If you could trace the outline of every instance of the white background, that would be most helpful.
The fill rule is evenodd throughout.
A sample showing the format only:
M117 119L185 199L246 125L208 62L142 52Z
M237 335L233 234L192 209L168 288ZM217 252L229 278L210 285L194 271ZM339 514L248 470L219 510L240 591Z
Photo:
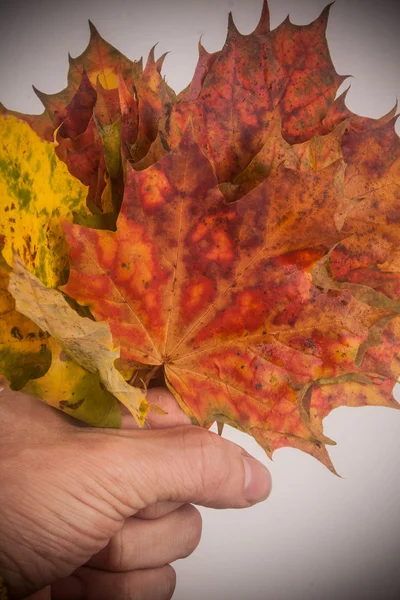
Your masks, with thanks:
M270 467L273 478L273 491L269 501L244 511L224 511L202 510L204 523L202 543L192 557L174 564L179 578L174 600L220 600L322 600L389 600L400 597L400 412L370 407L360 409L340 408L325 420L325 434L338 442L329 452L342 479L337 478L311 457L293 449L277 450L272 464L252 439L226 428L225 435L240 444ZM158 54L170 50L163 71L170 85L178 92L189 83L196 62L198 37L203 34L203 43L210 52L220 49L224 42L228 12L232 9L236 24L243 33L249 33L257 23L261 9L261 0L185 0L166 0L52 1L2 0L0 16L0 100L9 108L26 112L41 112L41 104L31 90L31 84L48 93L58 91L66 85L67 53L75 56L82 52L88 41L88 17L95 23L103 37L131 58L146 57L151 46L158 41ZM399 41L400 12L396 2L338 0L332 8L327 34L333 59L338 73L354 75L342 87L352 86L346 102L350 109L363 115L378 117L390 110L400 92ZM270 0L272 27L276 27L290 12L292 22L304 25L316 18L326 4L325 0Z

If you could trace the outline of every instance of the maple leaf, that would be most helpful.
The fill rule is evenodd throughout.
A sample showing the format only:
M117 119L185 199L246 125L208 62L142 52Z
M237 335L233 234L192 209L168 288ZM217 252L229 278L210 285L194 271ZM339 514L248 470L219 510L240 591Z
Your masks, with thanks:
M147 366L150 374L156 365L163 369L167 384L194 421L204 426L215 420L228 422L253 435L272 451L276 446L265 438L269 430L282 446L282 439L315 455L331 468L321 427L313 426L301 399L312 383L316 385L337 381L369 381L356 362L358 350L367 341L372 325L392 313L357 300L346 291L323 292L313 285L309 269L342 237L333 219L343 200L344 174L343 161L337 161L318 171L301 171L281 166L260 185L236 202L226 203L211 165L194 139L190 126L178 147L155 165L141 172L128 168L124 200L115 232L93 230L65 222L64 229L70 248L70 277L63 290L80 303L88 306L96 319L109 322L114 341L121 349L121 357Z

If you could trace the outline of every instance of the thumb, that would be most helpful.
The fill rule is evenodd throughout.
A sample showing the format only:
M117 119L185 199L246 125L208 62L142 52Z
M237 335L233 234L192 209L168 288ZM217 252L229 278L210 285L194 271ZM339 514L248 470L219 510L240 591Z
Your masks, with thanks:
M140 431L125 431L118 435L109 436L109 441L102 446L107 455L104 463L110 492L118 495L129 508L131 514L147 506L160 502L167 501L184 503L188 502L216 508L238 508L250 506L268 497L271 489L271 478L268 470L258 461L250 456L239 446L207 430L193 426L178 426L167 429Z

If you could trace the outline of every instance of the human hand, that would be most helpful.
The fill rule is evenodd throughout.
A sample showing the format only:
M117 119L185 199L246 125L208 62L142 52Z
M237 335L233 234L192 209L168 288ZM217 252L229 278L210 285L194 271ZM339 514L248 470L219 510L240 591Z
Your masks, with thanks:
M191 554L199 542L201 530L201 516L189 502L217 508L238 508L250 506L268 496L271 485L268 471L241 448L209 431L187 425L188 419L177 406L171 394L165 390L155 389L148 392L149 400L167 409L168 416L151 415L152 427L167 425L166 429L134 430L109 430L78 426L67 420L64 415L28 396L4 391L0 397L0 570L14 598L22 598L52 583L52 600L93 600L130 598L160 600L171 598L175 585L175 572L168 563ZM125 426L133 421L126 418Z

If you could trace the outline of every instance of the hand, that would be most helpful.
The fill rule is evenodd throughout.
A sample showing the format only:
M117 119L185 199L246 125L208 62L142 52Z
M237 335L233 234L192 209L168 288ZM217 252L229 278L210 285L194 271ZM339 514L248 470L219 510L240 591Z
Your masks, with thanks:
M175 574L169 563L190 554L198 544L201 531L201 516L189 502L217 508L240 508L249 506L267 497L272 486L267 469L238 446L208 431L185 424L189 420L178 408L171 394L165 390L149 390L149 400L167 410L169 416L152 415L150 425L158 427L166 424L166 429L134 430L109 430L78 426L61 413L25 395L3 391L0 397L0 570L14 598L22 598L52 583L53 600L92 600L136 598L140 600L165 600L171 598L175 585ZM125 425L132 422L131 417L125 417Z

